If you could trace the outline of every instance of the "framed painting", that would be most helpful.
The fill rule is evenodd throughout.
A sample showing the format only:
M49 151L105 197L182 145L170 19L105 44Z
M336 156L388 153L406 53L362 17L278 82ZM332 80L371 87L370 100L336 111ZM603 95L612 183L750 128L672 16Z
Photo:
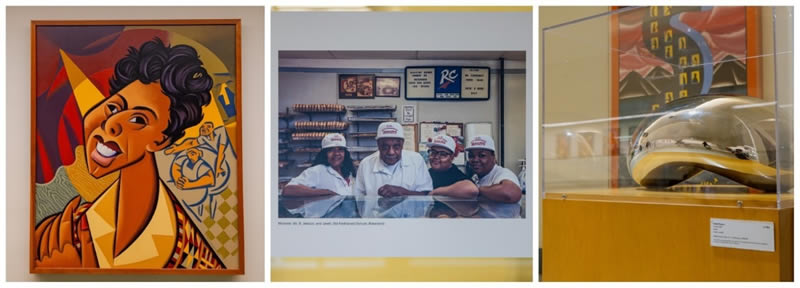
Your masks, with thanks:
M358 75L344 74L340 74L338 83L339 83L339 98L345 99L352 98L356 98L357 93L358 89Z
M32 21L31 98L31 157L30 272L39 273L243 274L244 268L242 165L240 20L214 20L59 21Z
M375 96L380 97L400 97L400 89L401 77L387 77L379 76L375 79L376 83Z
M375 86L375 75L359 75L357 78L358 84L357 93L356 98L374 98Z
M338 74L339 82L339 99L372 99L375 95L375 76L366 74L362 75L350 74Z
M682 98L713 94L737 95L761 98L759 57L760 53L759 8L739 6L650 6L646 7L614 8L624 10L611 16L611 35L612 117L622 118L613 122L609 144L612 155L619 159L611 163L612 176L610 186L615 187L636 186L627 170L624 156L629 152L626 144L617 139L627 139L632 135L641 118L636 116L655 112ZM722 178L705 172L695 177L700 181L704 178Z

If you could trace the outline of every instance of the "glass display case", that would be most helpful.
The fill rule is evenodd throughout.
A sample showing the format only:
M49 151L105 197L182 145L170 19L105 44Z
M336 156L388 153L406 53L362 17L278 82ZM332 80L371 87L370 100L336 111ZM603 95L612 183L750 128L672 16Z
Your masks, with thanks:
M594 7L596 14L583 14L570 20L567 13L586 12L588 8L558 7L541 10L543 24L541 30L541 172L543 281L605 281L791 280L793 189L793 7L653 6L647 7ZM760 224L763 230L743 229L741 236L730 231L715 230L721 222L739 225ZM763 247L750 247L745 242L764 236ZM728 244L718 244L725 236Z
M543 179L541 185L543 196L553 193L568 197L572 194L652 197L654 201L702 201L713 199L713 204L736 206L748 201L773 202L769 206L779 208L792 201L793 150L792 117L793 92L791 7L670 7L627 7L543 28L542 39L542 149Z

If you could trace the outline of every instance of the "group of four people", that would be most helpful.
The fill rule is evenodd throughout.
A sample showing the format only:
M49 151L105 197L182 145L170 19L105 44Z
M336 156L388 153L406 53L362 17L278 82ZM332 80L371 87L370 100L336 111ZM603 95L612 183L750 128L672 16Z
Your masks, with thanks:
M457 155L455 141L449 136L440 134L434 137L430 143L428 152L430 165L429 169L420 154L403 149L404 142L402 125L395 122L384 122L379 125L376 138L378 146L378 151L362 159L356 172L343 135L337 133L329 134L322 140L321 151L315 158L312 166L290 181L281 193L285 196L349 195L390 197L418 195L438 195L462 198L475 198L479 196L498 202L514 203L519 201L522 193L518 179L510 170L496 164L494 142L491 137L483 135L473 136L467 143L466 149L469 166L477 177L475 181L455 166L453 161Z

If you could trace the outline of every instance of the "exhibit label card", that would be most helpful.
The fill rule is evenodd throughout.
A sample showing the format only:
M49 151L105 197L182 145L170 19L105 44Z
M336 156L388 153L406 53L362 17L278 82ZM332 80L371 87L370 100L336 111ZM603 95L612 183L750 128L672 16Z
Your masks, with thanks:
M406 92L408 98L434 98L434 88L433 84L435 77L435 68L408 68L406 71L406 79L407 83Z
M774 223L765 221L757 221L711 218L710 223L710 242L712 247L721 247L741 249L774 252Z

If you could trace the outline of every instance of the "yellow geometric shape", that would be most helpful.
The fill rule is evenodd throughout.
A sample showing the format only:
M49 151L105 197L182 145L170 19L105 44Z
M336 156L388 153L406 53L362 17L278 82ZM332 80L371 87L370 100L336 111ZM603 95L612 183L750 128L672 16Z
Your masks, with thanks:
M657 111L655 110L659 109L660 105L658 104L653 104L651 107L652 111Z
M668 59L673 57L673 52L672 45L667 45L669 46L665 46L665 58L669 58Z
M230 105L230 101L228 93L226 88L228 87L226 83L222 83L220 89L220 95L223 96L224 105Z
M105 97L63 50L59 49L62 61L64 64L65 69L77 103L81 114L81 116L85 115L91 107L102 101Z
M697 83L701 82L701 77L699 71L692 71L691 74L691 78L693 83Z
M745 160L711 154L691 152L650 152L640 159L637 165L633 169L632 174L633 178L637 183L641 183L647 173L666 163L675 163L679 162L703 165L736 171L743 174L761 177L775 177L778 171L774 168L751 160ZM780 175L792 177L793 173L792 171L782 170Z
M71 183L82 198L88 202L94 202L98 196L108 188L112 183L118 179L119 172L115 172L100 178L96 178L89 173L86 163L86 158L83 145L78 145L75 149L74 153L75 157L75 161L71 164L67 166L63 166Z
M684 98L688 97L688 91L685 89L679 91L679 98Z
M680 85L686 85L688 82L688 76L686 72L682 72L681 74L680 72Z
M667 16L671 15L671 6L665 6L663 7L664 11L663 15L666 16Z
M650 32L653 33L657 33L658 31L658 22L656 21L654 21L650 23Z
M658 7L656 6L652 6L650 9L650 16L653 17L657 17L658 15Z
M679 49L681 50L686 49L687 42L686 37L679 37Z
M673 92L665 92L665 103L669 103L674 100Z
M692 55L692 59L691 61L693 66L701 64L700 63L700 58L699 54L694 54Z
M687 57L685 56L683 56L679 58L679 64L681 67L685 67L689 65L688 64Z
M655 50L659 48L659 38L657 37L652 37L651 40L651 50Z
M669 29L665 31L664 41L667 42L671 42L672 40L673 34L672 29Z

